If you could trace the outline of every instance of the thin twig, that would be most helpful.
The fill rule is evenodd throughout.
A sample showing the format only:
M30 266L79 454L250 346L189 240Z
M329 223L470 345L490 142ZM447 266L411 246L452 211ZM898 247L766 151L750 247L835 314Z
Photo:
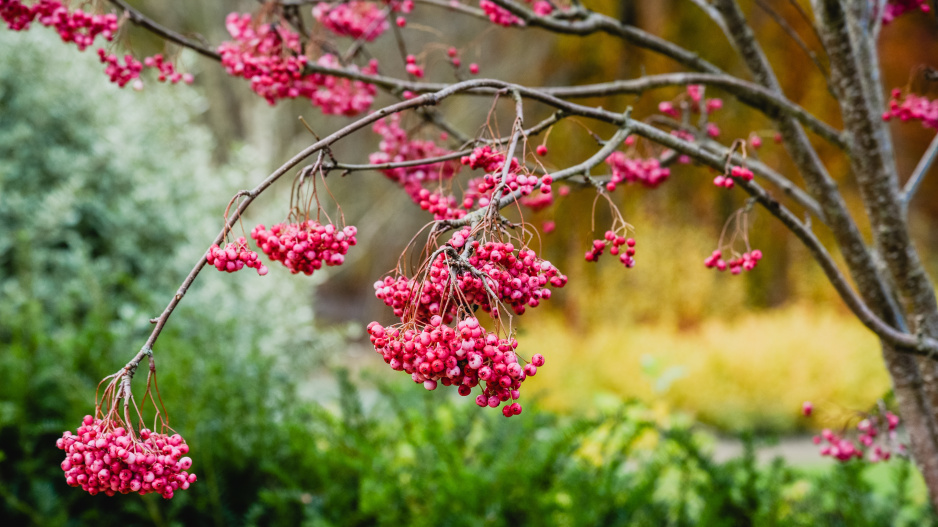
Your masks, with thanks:
M902 203L907 215L908 206L932 165L938 153L938 135L936 135L931 142L928 148L918 163L902 192Z

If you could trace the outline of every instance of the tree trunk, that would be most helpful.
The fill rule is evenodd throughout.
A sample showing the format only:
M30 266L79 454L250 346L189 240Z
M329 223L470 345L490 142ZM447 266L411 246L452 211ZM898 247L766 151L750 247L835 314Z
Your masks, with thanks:
M887 344L883 343L882 347L884 360L893 382L894 391L905 428L908 432L910 439L909 448L917 467L923 476L930 495L932 507L938 512L938 446L938 422L936 418L935 408L927 394L926 386L922 378L920 366L933 367L932 359L917 359L909 355L898 352Z

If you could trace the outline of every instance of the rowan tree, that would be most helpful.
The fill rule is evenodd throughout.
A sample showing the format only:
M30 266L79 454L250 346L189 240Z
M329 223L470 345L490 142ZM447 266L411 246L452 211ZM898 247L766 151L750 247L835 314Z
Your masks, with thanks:
M142 57L116 52L130 44L125 28L135 25L166 41L169 50L188 49L212 61L273 105L284 99L307 99L324 114L346 116L348 124L320 136L252 188L233 193L221 230L157 318L150 337L124 367L102 381L94 413L59 441L68 483L93 493L160 492L165 498L195 482L184 439L169 428L156 387L155 349L161 332L199 274L208 267L232 274L251 266L262 276L269 271L260 253L298 275L342 264L359 235L332 200L328 185L348 184L335 176L378 170L433 218L412 240L395 271L375 278L375 296L392 309L399 323L367 325L370 339L387 364L430 390L452 387L482 407L499 407L507 418L521 413L520 387L550 360L519 345L514 333L526 310L535 308L568 280L558 267L538 256L539 236L555 226L524 221L530 210L562 205L569 191L592 193L613 220L582 254L593 263L608 251L626 270L640 262L641 240L610 197L625 186L681 185L669 172L673 164L690 164L713 183L712 194L731 192L746 196L745 206L731 216L711 255L682 255L728 276L755 271L766 254L748 242L749 215L763 214L776 218L808 251L852 314L878 337L913 455L938 508L938 308L933 285L909 232L908 207L938 152L936 137L910 175L898 173L889 121L917 121L926 128L938 129L938 102L927 99L927 87L938 75L926 66L912 71L906 87L883 87L878 40L896 17L928 14L932 6L923 0L817 0L787 5L799 20L791 21L763 1L691 0L684 3L712 33L711 41L735 51L732 64L719 65L706 60L706 46L684 47L575 0L383 1L265 0L251 13L234 12L222 21L231 37L223 43L177 32L121 0L68 5L59 0L0 0L0 16L12 31L45 25L57 31L65 44L96 49L106 73L116 84L142 90L148 82L198 83L164 54ZM487 61L464 61L466 42L448 42L442 33L434 46L413 47L408 18L419 9L438 17L484 19L497 27L515 27L519 45L532 46L547 32L578 38L601 33L672 61L674 72L575 86L528 87L522 78L487 78ZM786 97L779 80L788 65L771 63L747 20L751 8L771 14L817 66L805 74L820 76L827 91L816 95L839 105L840 126L822 120ZM241 217L260 194L290 176L294 182L284 218L245 230ZM877 427L893 432L899 419L884 411L881 421L867 421L856 449L833 434L825 434L827 453L842 460L883 458L872 446ZM774 132L726 138L720 128L723 104L745 105L774 122ZM583 126L589 155L575 163L553 164L547 139L553 129L565 126ZM658 111L640 116L627 105L611 108L582 102L614 95L659 97ZM380 150L354 159L340 158L333 148L354 134L379 134ZM471 124L455 118L449 100L486 100L490 110ZM145 395L138 406L130 383L144 358L150 366ZM774 167L759 160L759 148L783 148L786 162ZM863 213L848 208L841 186L848 181L859 190ZM369 50L385 44L399 49L399 59L380 63ZM809 47L792 25L807 27L821 45ZM675 99L655 95L673 86L684 89ZM834 151L835 163L824 163L819 150ZM154 412L152 428L141 424L144 412ZM602 136L591 129L612 125L614 132Z

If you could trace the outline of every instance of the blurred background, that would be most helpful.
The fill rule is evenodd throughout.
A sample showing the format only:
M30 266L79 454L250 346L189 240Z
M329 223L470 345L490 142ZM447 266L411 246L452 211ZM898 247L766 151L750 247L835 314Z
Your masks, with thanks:
M612 197L635 232L638 265L628 271L611 257L587 264L582 255L612 220L601 207L591 228L592 192L575 190L551 208L524 217L535 226L554 220L557 230L542 234L539 251L571 278L547 303L515 320L521 348L548 361L525 385L525 414L510 420L450 394L426 391L384 365L367 340L363 327L372 319L391 324L394 315L374 296L372 283L393 269L412 235L431 219L380 173L358 173L327 181L348 222L359 227L359 240L343 266L297 277L274 265L269 275L202 273L156 345L161 391L173 425L190 443L200 481L168 503L157 497L92 498L65 485L54 440L92 410L96 384L131 358L150 332L149 318L157 315L218 231L230 196L258 181L313 140L299 116L321 137L347 122L298 101L269 106L220 67L132 29L121 37L139 58L162 51L197 78L193 86L163 86L150 77L141 93L109 85L96 56L62 45L52 31L38 26L27 32L0 31L0 280L0 516L20 525L151 523L159 525L644 524L920 524L928 518L921 482L910 464L833 466L820 460L757 462L756 450L780 438L806 438L821 427L846 428L890 392L875 338L851 316L807 254L771 216L755 211L749 240L766 255L755 271L733 277L703 267L727 218L745 204L741 193L714 191L708 169L676 164L668 181L655 190L623 185ZM441 8L418 4L403 35L432 82L454 79L444 51L455 44L465 64L479 62L481 74L534 86L590 83L677 70L676 64L599 35L576 40L449 16ZM718 30L686 1L590 2L590 6L693 49L728 71L746 76ZM812 60L765 11L744 3L754 26L791 99L839 127L837 105ZM911 73L938 53L935 18L902 16L882 31L884 89L910 85L929 94ZM252 11L257 3L131 2L164 24L217 44L228 38L222 21L229 10ZM781 172L794 175L768 121L727 97L715 116L724 143L758 133L766 143L755 155ZM580 162L596 148L588 133L611 136L611 128L586 122L557 125L546 140L548 169ZM930 176L913 202L911 219L919 250L937 272L938 181ZM909 174L934 135L915 124L892 124L901 174ZM243 228L285 220L290 177L252 205ZM473 136L486 123L491 101L459 99L440 107L463 132ZM681 89L585 101L647 117ZM365 130L334 149L340 162L363 163L380 138ZM844 159L819 141L818 147L856 212L862 211ZM371 48L385 74L404 74L390 33ZM818 41L790 3L772 4L812 50L822 54ZM502 102L493 124L510 130L511 102ZM818 416L807 420L798 410L804 400L814 401ZM548 108L529 106L528 124L550 114Z

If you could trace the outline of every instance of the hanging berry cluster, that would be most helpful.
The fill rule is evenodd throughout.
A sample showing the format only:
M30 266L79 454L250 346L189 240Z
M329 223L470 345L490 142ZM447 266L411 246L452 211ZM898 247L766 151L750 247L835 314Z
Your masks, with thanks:
M215 266L217 270L225 272L232 273L240 270L246 266L257 270L258 274L262 276L267 274L268 270L259 259L257 253L247 248L247 240L244 236L237 238L236 242L228 243L223 250L217 244L213 244L206 255L207 264Z
M67 430L56 442L56 447L66 452L61 467L70 486L79 487L93 495L103 493L112 496L118 493L160 494L167 499L172 498L176 490L186 489L197 480L196 475L188 472L193 462L188 456L189 447L181 436L172 432L163 409L155 403L161 400L159 393L151 394L151 387L156 389L156 369L151 354L144 403L150 400L155 411L154 423L159 423L161 430L157 432L142 426L143 414L135 402L130 389L131 378L137 367L135 363L104 379L101 384L107 383L100 400L96 406L95 416L86 415L74 434ZM131 407L139 418L140 425L136 430L130 423ZM118 409L123 401L123 416Z
M60 465L65 474L67 484L74 487L80 487L91 495L103 493L109 496L134 492L141 494L158 493L167 499L172 498L176 490L184 490L197 480L196 474L187 472L192 464L192 459L186 456L190 448L179 434L168 435L141 429L138 437L131 431L110 419L97 419L87 414L74 434L68 430L55 442L58 448L65 451L67 457Z
M611 230L605 232L603 239L594 240L591 250L585 253L585 260L589 262L596 262L604 252L606 247L610 245L610 254L614 256L618 256L621 263L627 268L632 268L635 264L634 258L636 241L632 238L626 238ZM624 250L620 247L627 246Z
M280 262L294 274L301 273L310 275L324 265L337 266L343 264L349 248L357 243L355 226L338 227L330 223L324 225L315 220L307 220L299 223L281 223L275 225L268 231L263 224L258 225L251 231L251 236L263 252L272 260Z
M548 286L560 288L566 284L568 278L549 262L542 260L531 249L517 248L510 242L491 242L469 241L471 229L465 228L453 235L448 245L456 249L463 249L468 242L473 253L465 260L469 267L454 265L451 257L442 252L431 262L423 280L409 279L405 276L389 277L375 283L376 296L394 310L395 316L420 323L427 323L433 315L440 315L445 323L451 322L462 305L476 306L495 317L500 317L496 306L507 305L517 314L523 314L527 307L537 307L541 300L549 299L552 293ZM453 299L452 286L458 290L458 301Z
M18 0L5 0L0 3L0 16L12 30L19 31L29 29L30 24L37 19L41 25L54 28L60 36L63 42L73 43L82 51L92 45L98 35L111 42L118 29L118 17L113 14L98 15L87 13L81 10L69 11L60 0L39 0L31 6L27 6Z
M884 24L888 24L893 21L896 17L911 11L919 11L923 13L928 13L932 10L928 0L889 0L886 4L882 16L882 20Z
M625 152L617 151L609 155L605 161L611 171L611 178L606 184L606 189L611 192L615 190L620 183L639 183L649 188L655 188L666 180L670 174L670 169L661 166L659 160L655 158L642 159L638 158L630 158Z
M530 195L541 180L538 176L526 173L525 169L514 157L510 161L507 172L503 179L506 158L505 154L489 145L475 148L472 153L459 159L462 164L472 169L483 169L486 173L483 177L471 180L463 202L464 208L471 209L475 204L479 207L486 207L494 199L499 199L518 190L522 196Z
M450 179L462 168L456 160L407 167L397 167L380 171L387 177L400 185L416 204L434 215L434 219L458 219L465 215L465 211L458 208L456 199L452 196L444 194L440 184ZM369 161L373 164L398 163L447 155L450 151L429 140L411 139L400 125L400 114L394 114L388 118L378 120L373 126L373 130L383 137L379 145L380 151L370 154ZM435 190L429 190L423 185L435 185Z
M468 396L476 386L483 385L482 392L475 399L479 406L499 407L503 402L518 400L521 384L527 377L536 375L537 365L544 365L543 356L536 355L525 367L521 365L514 351L519 345L514 338L502 338L482 327L475 317L464 318L453 327L443 324L442 317L432 316L430 323L420 328L384 327L375 321L368 325L368 331L376 350L395 371L403 371L410 374L415 383L422 383L427 390L435 390L439 384L456 387L460 396ZM521 413L521 405L515 401L503 407L502 412L507 417Z
M822 434L813 437L814 444L820 446L819 455L827 456L842 462L846 462L852 459L863 460L873 463L889 460L893 454L905 455L905 446L898 441L897 429L900 422L899 417L893 413L884 409L881 402L879 411L871 414L865 414L863 419L858 422L855 428L858 433L856 440L849 439L846 431L839 434L827 428L823 429ZM804 410L804 416L810 416L811 412ZM810 403L806 403L805 408L809 408Z
M704 261L706 268L714 268L721 272L729 269L732 274L737 275L744 271L750 271L754 269L763 255L759 249L744 253L737 257L729 260L722 259L722 251L716 250Z
M393 369L409 373L414 381L431 391L439 385L456 386L461 395L468 396L474 387L482 384L482 392L475 401L481 406L499 407L504 401L503 414L510 417L522 411L518 402L522 380L535 374L538 366L543 365L543 357L535 356L525 364L515 352L517 341L509 335L499 335L504 330L506 310L519 314L552 296L549 287L563 287L567 280L552 264L537 257L535 252L525 247L517 247L510 241L481 241L474 238L484 236L479 229L464 227L436 252L419 277L389 276L375 283L376 297L384 301L401 320L401 324L385 326L375 321L368 325L368 331L376 350ZM488 313L496 323L496 331L486 330L472 313L477 307Z
M221 44L218 48L222 63L229 74L251 80L251 89L262 96L272 105L283 98L308 98L326 114L353 116L369 109L376 91L376 86L366 83L319 74L305 74L304 69L310 59L302 53L299 35L281 24L256 24L250 14L230 13L226 19L226 27L234 40ZM337 58L330 54L324 54L316 61L319 65L331 68L342 67ZM366 74L377 74L377 62L373 60L360 71Z
M915 121L920 121L923 127L938 129L938 99L934 100L930 100L926 97L917 95L912 93L907 93L903 98L903 91L897 88L892 90L888 108L882 117L884 121L888 121L894 117L899 119L904 122L912 120Z
M714 178L713 183L715 186L730 189L735 186L735 182L733 178L738 178L747 182L754 180L754 175L752 171L745 167L741 166L732 166L728 174L719 175Z

